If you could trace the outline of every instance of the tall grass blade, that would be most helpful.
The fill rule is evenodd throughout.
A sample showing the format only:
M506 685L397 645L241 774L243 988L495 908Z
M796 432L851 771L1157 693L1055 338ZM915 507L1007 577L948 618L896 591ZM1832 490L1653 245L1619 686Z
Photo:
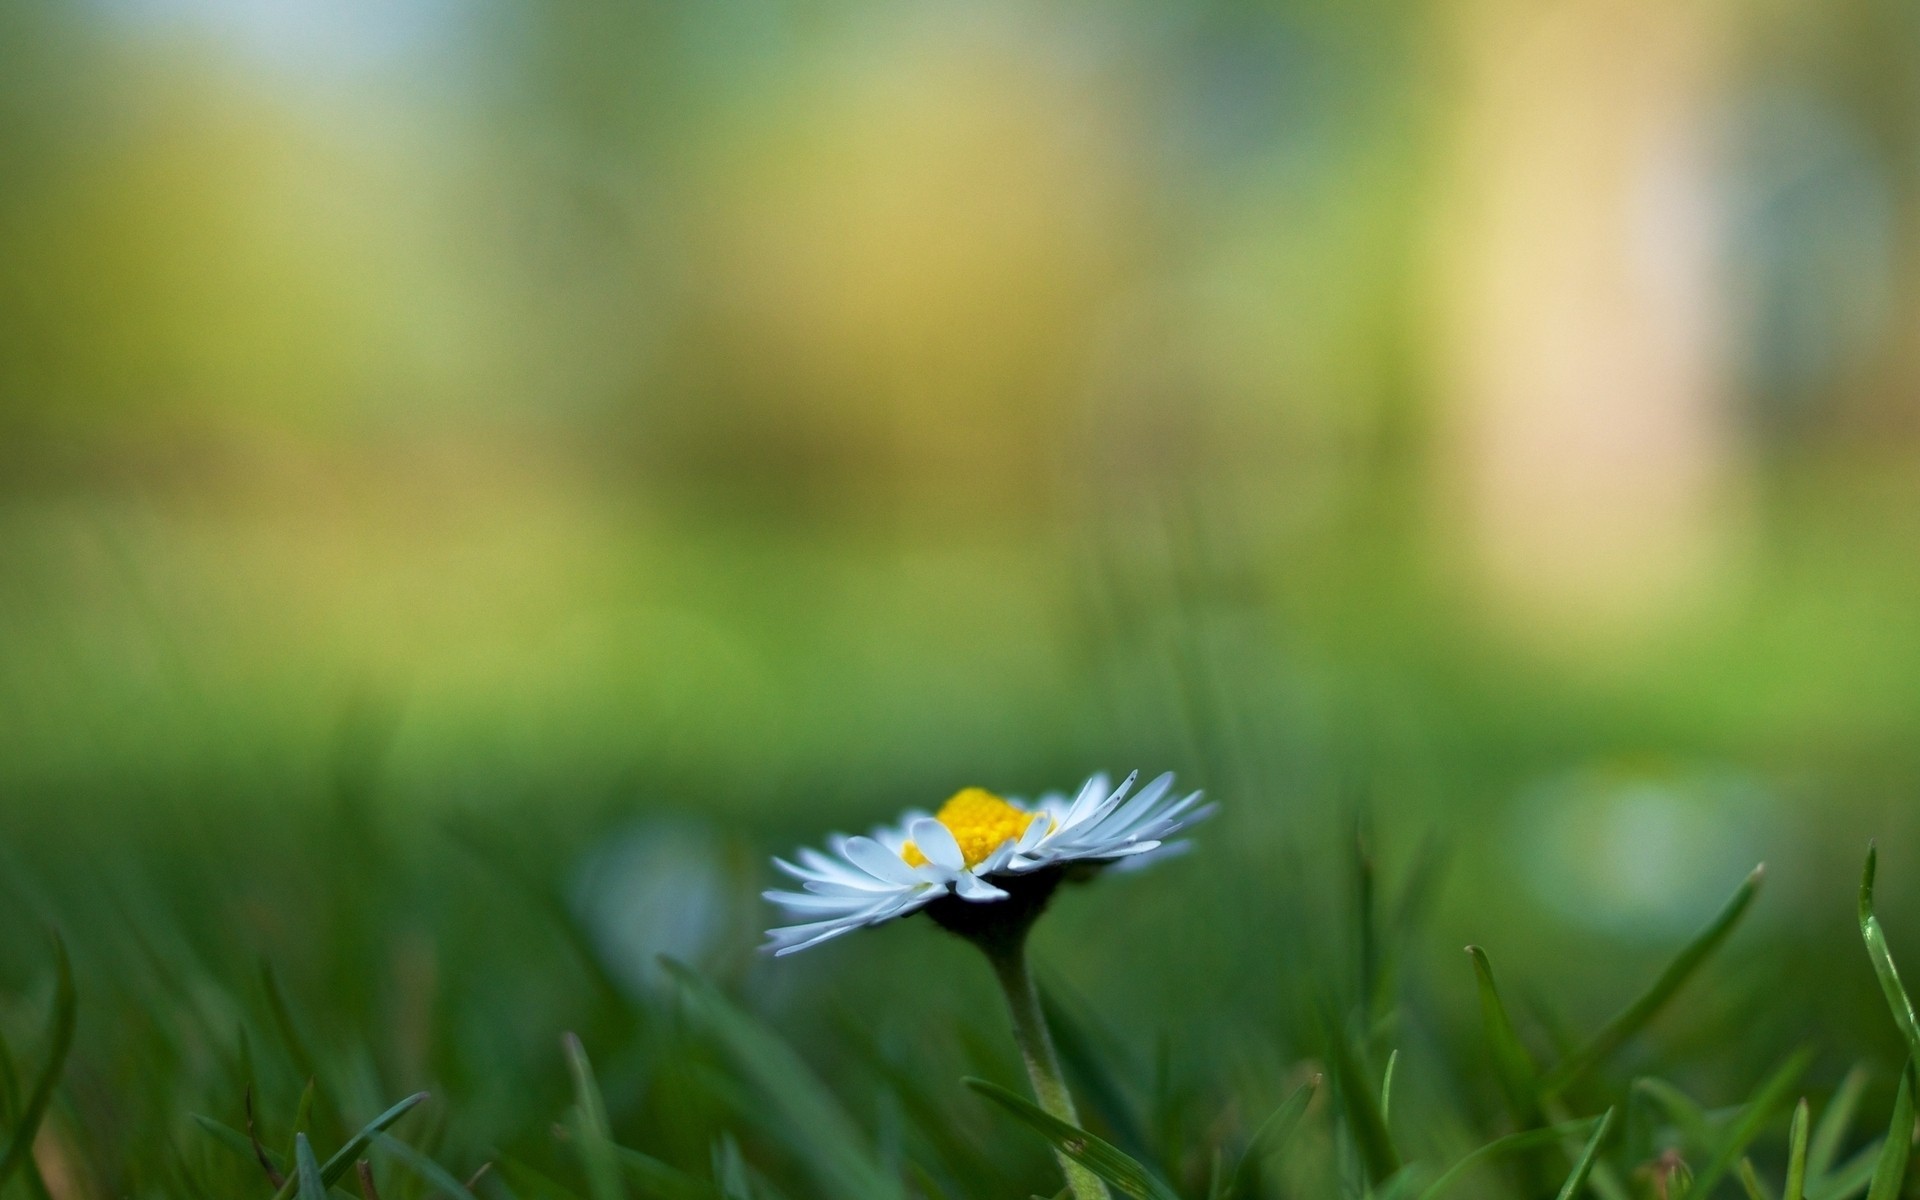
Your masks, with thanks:
M1804 1096L1796 1105L1789 1130L1789 1157L1782 1200L1805 1200L1805 1183L1807 1176L1809 1140L1810 1108Z
M1903 1189L1914 1131L1913 1065L1910 1061L1902 1076L1887 1137L1877 1161L1866 1200L1897 1200Z
M1713 1189L1734 1167L1740 1157L1793 1088L1811 1060L1812 1052L1804 1048L1797 1051L1770 1076L1743 1110L1739 1118L1723 1139L1705 1168L1696 1176L1695 1189L1702 1195L1711 1195Z
M1916 1017L1914 1006L1901 980L1886 942L1884 932L1874 912L1873 898L1877 861L1877 846L1870 846L1863 870L1859 894L1859 921L1863 939L1895 1022L1907 1043L1910 1056L1920 1061L1920 1018Z
M1515 1123L1523 1128L1538 1124L1540 1113L1537 1091L1538 1068L1520 1040L1494 979L1490 962L1483 950L1476 946L1468 946L1466 950L1474 970L1484 1030L1493 1061L1496 1077Z
M297 1194L299 1200L326 1200L327 1184L323 1181L320 1169L308 1138L303 1132L295 1136L295 1151Z
M1759 1177L1750 1158L1743 1157L1737 1169L1736 1176L1748 1200L1776 1200L1770 1189Z
M77 997L69 957L63 941L56 932L53 937L56 978L55 994L47 1040L47 1058L15 1121L4 1153L0 1153L0 1188L4 1188L15 1172L29 1161L33 1144L63 1072L72 1043L77 1019Z
M1289 1095L1262 1124L1250 1140L1223 1193L1225 1198L1255 1196L1265 1162L1285 1145L1303 1118L1321 1082L1321 1076L1315 1075Z
M376 1136L374 1143L382 1152L406 1167L431 1188L454 1200L477 1200L471 1189L438 1162L426 1154L390 1135L382 1133Z
M684 965L662 958L663 967L675 978L696 1019L719 1040L743 1075L750 1079L767 1099L779 1120L769 1122L769 1127L788 1136L793 1149L804 1158L828 1194L852 1200L903 1200L903 1187L879 1167L854 1123L831 1093L783 1040L725 998L718 990Z
M1594 1119L1587 1118L1507 1135L1469 1152L1440 1175L1420 1195L1420 1200L1437 1200L1471 1172L1489 1163L1534 1149L1554 1145L1564 1138L1590 1131L1594 1126Z
M995 1103L1039 1133L1061 1154L1085 1167L1134 1200L1180 1200L1174 1192L1139 1163L1110 1144L1081 1128L1047 1113L1031 1102L993 1083L975 1078L965 1078L964 1085Z
M1853 1067L1844 1078L1829 1101L1812 1133L1806 1160L1807 1179L1822 1179L1831 1172L1869 1078L1867 1064L1861 1063Z
M373 1142L376 1136L390 1127L408 1112L428 1098L428 1093L420 1092L403 1099L376 1117L322 1164L320 1171L322 1181L328 1186L337 1182ZM273 1200L291 1200L297 1183L297 1176L276 1192ZM305 1135L296 1135L297 1140Z
M1542 1080L1541 1091L1558 1095L1585 1076L1652 1020L1673 998L1709 956L1726 940L1750 905L1764 878L1764 863L1750 873L1712 922L1684 947L1645 993L1609 1022L1591 1040L1560 1063Z
M1610 1107L1599 1119L1566 1181L1558 1194L1557 1200L1573 1200L1585 1185L1595 1166L1600 1148L1611 1130L1616 1110Z
M589 1194L595 1200L620 1200L622 1193L607 1110L584 1047L577 1035L569 1033L562 1038L563 1050L574 1086L578 1128L575 1143L588 1179Z
M1331 1018L1326 1017L1327 1033L1335 1070L1335 1083L1350 1130L1360 1151L1369 1183L1376 1187L1381 1186L1401 1169L1402 1164L1377 1103L1375 1092L1364 1076L1350 1044Z

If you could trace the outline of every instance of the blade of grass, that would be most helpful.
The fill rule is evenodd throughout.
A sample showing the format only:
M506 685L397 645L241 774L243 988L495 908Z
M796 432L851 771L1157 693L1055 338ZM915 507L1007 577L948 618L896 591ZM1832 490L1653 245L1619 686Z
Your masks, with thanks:
M1750 873L1712 922L1684 947L1648 990L1608 1023L1592 1039L1550 1071L1540 1086L1543 1093L1560 1094L1586 1075L1653 1019L1673 998L1705 960L1725 941L1750 905L1764 878L1764 863Z
M1082 1128L1053 1116L1029 1101L991 1082L971 1077L961 1080L965 1086L997 1104L1040 1134L1059 1152L1093 1172L1134 1200L1178 1200L1177 1195L1135 1160Z
M428 1093L420 1092L403 1099L378 1116L355 1135L323 1164L320 1170L322 1182L330 1187L338 1181L371 1144L376 1136L390 1127L408 1112L428 1098ZM274 1200L291 1200L298 1177L290 1180L275 1193Z
M379 1150L407 1168L425 1183L454 1200L477 1200L470 1188L438 1162L418 1149L382 1132L376 1136L373 1143Z
M1537 1094L1538 1068L1520 1040L1496 985L1489 959L1478 946L1467 946L1466 951L1474 969L1484 1031L1492 1056L1496 1077L1516 1125L1525 1128L1539 1123L1540 1112Z
M1653 1077L1642 1077L1633 1082L1632 1089L1655 1101L1681 1133L1683 1140L1689 1144L1704 1148L1712 1142L1711 1124L1704 1110L1686 1094L1667 1082Z
M614 1154L629 1178L635 1181L646 1194L666 1200L718 1200L720 1193L712 1184L641 1152L615 1144Z
M1504 1157L1555 1144L1562 1138L1588 1132L1594 1127L1595 1119L1587 1118L1507 1135L1469 1152L1436 1178L1420 1195L1420 1200L1436 1200L1472 1171Z
M215 1141L249 1164L258 1166L250 1139L237 1130L218 1121L200 1114L193 1114L192 1120ZM285 1161L268 1149L268 1159L276 1174L281 1174L283 1186Z
M1610 1131L1614 1120L1616 1110L1610 1107L1599 1119L1572 1171L1558 1194L1557 1200L1572 1200L1585 1185L1596 1164L1599 1151Z
M1903 1072L1887 1137L1876 1164L1866 1200L1896 1200L1903 1188L1914 1130L1914 1103L1912 1085L1913 1068L1911 1061Z
M0 1190L13 1176L29 1159L32 1146L63 1072L74 1034L77 1016L77 996L69 958L63 941L56 931L53 936L56 982L53 1006L47 1040L47 1058L21 1110L4 1153L0 1155Z
M587 1177L589 1193L593 1200L621 1200L622 1194L609 1120L603 1097L580 1039L574 1033L567 1033L562 1038L563 1051L574 1086L578 1129L574 1142Z
M1782 1103L1810 1062L1813 1055L1809 1049L1803 1048L1794 1053L1764 1082L1720 1144L1706 1166L1696 1177L1695 1188L1701 1195L1711 1195L1712 1190L1734 1166L1747 1147L1771 1118L1776 1107Z
M1390 1128L1392 1089L1398 1058L1398 1050L1396 1049L1390 1053L1383 1077L1380 1100L1380 1111L1383 1126Z
M1805 1185L1808 1163L1808 1134L1810 1119L1809 1105L1803 1096L1796 1105L1789 1132L1789 1157L1783 1195L1784 1200L1805 1200Z
M296 1134L295 1142L297 1195L300 1200L326 1200L327 1185L322 1179L320 1170L311 1146L305 1134Z
M1863 940L1895 1022L1908 1045L1910 1056L1920 1061L1920 1018L1916 1017L1913 1004L1903 985L1887 944L1883 930L1874 911L1873 898L1877 861L1877 846L1870 845L1863 871L1859 894L1859 920Z
M864 1200L903 1200L902 1185L880 1169L859 1131L840 1104L785 1041L726 999L717 989L681 963L663 958L661 963L678 984L695 1018L719 1040L739 1069L770 1102L779 1121L768 1121L769 1127L786 1138L821 1181L827 1194Z
M1750 1158L1743 1157L1737 1169L1736 1175L1748 1200L1776 1200L1769 1188L1758 1176Z
M1831 1171L1869 1078L1869 1072L1865 1063L1855 1065L1844 1078L1825 1108L1812 1134L1806 1161L1807 1179L1821 1179Z
M1315 1075L1289 1095L1262 1124L1250 1140L1223 1194L1229 1197L1254 1195L1265 1161L1284 1146L1303 1118L1323 1077Z
M1330 1015L1323 1009L1323 1017L1333 1060L1335 1084L1351 1131L1360 1151L1369 1182L1374 1186L1381 1186L1401 1169L1402 1164L1376 1102L1374 1090L1366 1080L1349 1042Z
M1847 1200L1863 1191L1871 1181L1884 1145L1884 1139L1877 1139L1809 1192L1809 1200Z

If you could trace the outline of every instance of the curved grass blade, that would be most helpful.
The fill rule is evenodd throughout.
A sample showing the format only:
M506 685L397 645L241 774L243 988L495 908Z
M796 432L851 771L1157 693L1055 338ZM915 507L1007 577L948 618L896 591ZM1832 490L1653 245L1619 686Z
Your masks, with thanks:
M1383 1126L1390 1128L1392 1090L1398 1058L1398 1049L1391 1051L1383 1075L1379 1107Z
M429 1098L429 1093L420 1092L403 1099L375 1118L329 1158L320 1168L321 1181L329 1187L336 1183L365 1151L377 1135L383 1132L415 1107ZM274 1200L292 1200L297 1182L297 1175L275 1193ZM297 1134L297 1141L304 1138L304 1134Z
M1796 1104L1789 1131L1789 1158L1782 1200L1805 1200L1805 1183L1808 1165L1810 1111L1808 1103L1804 1097Z
M1684 1141L1703 1148L1712 1142L1711 1124L1704 1109L1676 1087L1655 1077L1640 1077L1632 1083L1633 1090L1655 1101L1679 1130Z
M856 1125L833 1096L785 1041L733 1004L714 987L684 965L664 957L659 961L677 982L693 1016L720 1041L743 1075L752 1081L771 1104L779 1120L768 1124L786 1138L819 1178L825 1193L851 1200L903 1200L903 1187L877 1164Z
M1592 1128L1593 1118L1564 1122L1551 1126L1509 1134L1469 1152L1440 1175L1420 1195L1420 1200L1436 1200L1468 1174L1486 1164L1508 1156L1559 1143L1564 1138L1578 1135Z
M1316 1074L1287 1097L1262 1124L1251 1139L1222 1195L1227 1198L1254 1195L1265 1162L1287 1142L1303 1117L1323 1078Z
M1496 985L1489 960L1481 948L1469 945L1466 950L1474 970L1484 1029L1493 1060L1497 1080L1515 1123L1523 1128L1538 1124L1540 1113L1537 1095L1538 1068L1520 1040Z
M1351 1046L1335 1021L1322 1010L1333 1062L1335 1083L1351 1132L1360 1150L1369 1183L1377 1188L1401 1170L1402 1164L1376 1102L1376 1096L1360 1068Z
M1770 1190L1758 1176L1750 1158L1743 1157L1736 1172L1737 1177L1748 1200L1776 1200Z
M642 1152L615 1144L615 1155L628 1177L639 1185L644 1194L667 1200L719 1200L721 1194L715 1186Z
M1550 1071L1540 1086L1545 1094L1559 1094L1585 1076L1655 1017L1710 955L1725 941L1750 905L1764 878L1764 863L1750 873L1712 922L1677 955L1648 990L1608 1023L1592 1039Z
M426 1154L390 1135L382 1133L375 1136L374 1143L381 1151L402 1164L432 1188L455 1200L477 1200L472 1191L441 1164Z
M1733 1168L1747 1147L1771 1118L1776 1107L1781 1104L1810 1062L1812 1055L1810 1049L1802 1048L1789 1057L1766 1081L1748 1104L1716 1150L1706 1166L1696 1177L1695 1190L1703 1196L1710 1196L1713 1189Z
M562 1039L563 1050L575 1091L577 1134L574 1141L587 1176L589 1195L595 1200L622 1200L619 1176L607 1110L584 1047L577 1035L568 1032Z
M1895 1022L1908 1045L1910 1056L1920 1060L1920 1023L1911 1000L1901 981L1873 906L1874 885L1877 863L1877 846L1870 845L1863 872L1859 895L1859 921L1864 942Z
M1812 1133L1806 1160L1807 1178L1817 1180L1823 1178L1831 1172L1869 1077L1867 1065L1862 1063L1852 1068L1844 1078L1829 1101Z
M255 1156L252 1141L245 1135L230 1126L201 1114L192 1114L192 1120L218 1143L251 1165L260 1166ZM277 1175L281 1175L281 1187L285 1182L284 1171L286 1163L271 1150L265 1150L269 1162Z
M1557 1200L1573 1200L1584 1186L1595 1165L1599 1151L1612 1127L1616 1110L1610 1107L1599 1119L1571 1173L1558 1194Z
M1810 1187L1809 1200L1849 1200L1863 1191L1871 1181L1884 1145L1884 1139L1877 1139L1815 1187Z
M77 996L69 958L63 940L55 933L53 938L56 978L56 988L47 1043L47 1059L21 1110L4 1153L0 1155L0 1189L30 1158L30 1151L63 1072L74 1034L77 1016Z
M301 1200L326 1200L327 1185L322 1179L320 1169L306 1135L300 1132L295 1138L297 1197Z
M1085 1167L1134 1200L1178 1200L1177 1195L1136 1161L1084 1129L1048 1114L1033 1103L991 1082L971 1077L962 1080L964 1085L997 1104L1038 1132L1061 1154Z
M1895 1200L1900 1195L1905 1178L1914 1130L1913 1066L1910 1061L1902 1076L1887 1137L1878 1158L1866 1200Z

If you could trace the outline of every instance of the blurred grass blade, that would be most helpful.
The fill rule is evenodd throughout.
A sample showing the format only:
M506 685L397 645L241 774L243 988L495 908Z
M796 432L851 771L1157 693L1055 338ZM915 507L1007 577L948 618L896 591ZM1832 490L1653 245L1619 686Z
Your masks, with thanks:
M1048 1114L1033 1103L993 1083L975 1078L965 1078L964 1085L999 1105L1042 1135L1057 1151L1088 1169L1134 1200L1179 1200L1176 1194L1135 1160L1082 1128Z
M1250 1140L1224 1192L1227 1197L1247 1197L1255 1195L1265 1162L1285 1145L1303 1118L1323 1077L1315 1075L1289 1095L1262 1124Z
M428 1098L428 1093L420 1092L403 1099L375 1118L329 1158L320 1168L321 1181L329 1186L337 1182L372 1143L375 1137L390 1127L408 1112ZM298 1177L289 1180L275 1195L274 1200L291 1200ZM305 1135L296 1135L297 1139Z
M1743 1157L1737 1170L1737 1177L1748 1200L1776 1200L1767 1185L1759 1178L1750 1158Z
M1594 1118L1586 1118L1507 1135L1469 1152L1445 1171L1420 1193L1420 1200L1437 1200L1467 1175L1482 1166L1505 1157L1556 1144L1564 1138L1588 1132L1594 1127Z
M718 1200L720 1192L714 1185L639 1151L615 1144L613 1149L616 1158L628 1177L636 1183L644 1194L666 1200Z
M1877 1161L1866 1200L1897 1200L1903 1189L1914 1131L1913 1066L1910 1062L1902 1074L1887 1137Z
M12 1128L5 1151L0 1156L0 1190L4 1188L15 1172L30 1160L32 1146L63 1072L75 1031L77 1015L77 997L69 957L63 941L56 931L52 939L55 962L56 988L46 1046L47 1058Z
M1884 932L1874 911L1873 897L1877 862L1877 846L1870 845L1863 871L1859 894L1859 921L1864 942L1895 1022L1907 1044L1910 1057L1920 1061L1920 1018L1916 1018L1913 1004L1903 984L1886 943Z
M1350 1044L1331 1017L1322 1010L1333 1060L1335 1085L1352 1135L1360 1150L1369 1183L1376 1187L1381 1186L1401 1169L1402 1165L1376 1101L1376 1094L1361 1069Z
M1725 941L1750 905L1764 878L1764 863L1749 874L1713 921L1680 952L1645 993L1609 1022L1592 1039L1553 1069L1542 1082L1541 1090L1548 1094L1559 1094L1586 1075L1653 1019L1684 985L1705 960Z
M574 1033L566 1033L562 1040L563 1050L574 1088L578 1127L575 1143L587 1176L589 1193L593 1200L620 1200L622 1193L608 1114L590 1063L580 1039Z
M1476 946L1467 946L1466 951L1474 968L1484 1030L1492 1057L1497 1079L1516 1125L1525 1128L1539 1123L1540 1113L1537 1093L1538 1068L1520 1040L1496 985L1489 960L1483 950Z
M263 959L260 966L261 980L272 1020L298 1076L312 1080L318 1077L314 1061L298 1031L289 1006L271 963Z
M1380 1110L1383 1127L1391 1128L1391 1107L1393 1082L1398 1059L1398 1049L1391 1051L1383 1076L1380 1099Z
M197 1125L217 1142L248 1163L258 1166L251 1140L241 1132L214 1119L201 1114L193 1114L192 1119ZM271 1150L265 1150L269 1162L277 1173L285 1170L285 1162Z
M1137 1156L1148 1152L1150 1144L1144 1125L1098 1045L1095 1033L1077 1011L1060 1002L1051 991L1041 989L1042 1008L1064 1068L1073 1086L1073 1094L1115 1133L1117 1142Z
M1785 1183L1783 1191L1783 1200L1805 1200L1805 1181L1807 1177L1810 1112L1808 1103L1804 1097L1796 1104L1789 1131L1789 1156Z
M1877 1139L1827 1178L1820 1181L1819 1185L1809 1184L1809 1200L1845 1200L1858 1195L1868 1186L1875 1172L1884 1144L1884 1139Z
M748 1180L746 1167L737 1143L730 1135L723 1132L715 1142L711 1150L712 1170L715 1182L725 1200L754 1200Z
M384 1153L407 1168L431 1188L454 1200L477 1200L471 1190L441 1164L426 1154L390 1135L382 1133L375 1136L374 1144Z
M1771 1118L1777 1107L1783 1103L1812 1059L1812 1050L1802 1048L1789 1057L1763 1084L1717 1147L1707 1166L1696 1176L1695 1189L1702 1195L1711 1195L1713 1189L1733 1168L1747 1147Z
M304 1133L296 1134L295 1143L297 1195L300 1200L326 1200L327 1185L322 1179L320 1169L307 1137Z
M833 1095L784 1041L728 1000L716 988L682 964L663 957L662 964L679 985L695 1018L719 1040L743 1075L755 1083L780 1119L767 1122L770 1129L787 1137L820 1180L826 1193L849 1200L903 1200L902 1186L879 1167L856 1126Z
M1663 1080L1653 1077L1640 1077L1632 1083L1633 1090L1655 1101L1681 1133L1684 1142L1703 1148L1712 1143L1711 1123L1704 1109L1682 1091Z
M1610 1107L1599 1119L1564 1185L1559 1191L1557 1200L1574 1200L1585 1185L1597 1161L1599 1151L1613 1125L1616 1109Z
M1831 1172L1869 1078L1869 1070L1864 1062L1853 1067L1843 1079L1826 1106L1811 1136L1806 1161L1807 1179L1820 1180Z

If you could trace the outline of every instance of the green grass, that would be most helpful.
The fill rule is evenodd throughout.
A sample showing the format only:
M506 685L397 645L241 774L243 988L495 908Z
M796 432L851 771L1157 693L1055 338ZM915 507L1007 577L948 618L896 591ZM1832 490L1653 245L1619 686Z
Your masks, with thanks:
M1431 926L1467 922L1495 950L1539 914L1441 903L1429 859L1378 833L1344 857L1287 852L1284 877L1230 808L1189 859L1068 891L1041 925L1034 949L1084 1129L1034 1108L985 968L963 944L914 919L777 962L755 953L760 847L740 831L719 840L718 890L680 899L726 909L705 939L637 975L583 901L576 864L634 814L559 819L503 810L417 827L347 802L325 811L218 819L125 842L112 854L25 824L10 849L0 1072L0 1195L295 1198L373 1188L381 1199L530 1200L1053 1197L1062 1188L1054 1148L1139 1200L1252 1200L1259 1197L1759 1197L1807 1200L1905 1196L1913 1101L1903 1072L1912 1013L1889 946L1910 922L1876 913L1869 857L1855 936L1818 944L1775 912L1757 871L1657 955L1616 946L1611 963L1578 941L1538 964L1473 948L1464 963Z

